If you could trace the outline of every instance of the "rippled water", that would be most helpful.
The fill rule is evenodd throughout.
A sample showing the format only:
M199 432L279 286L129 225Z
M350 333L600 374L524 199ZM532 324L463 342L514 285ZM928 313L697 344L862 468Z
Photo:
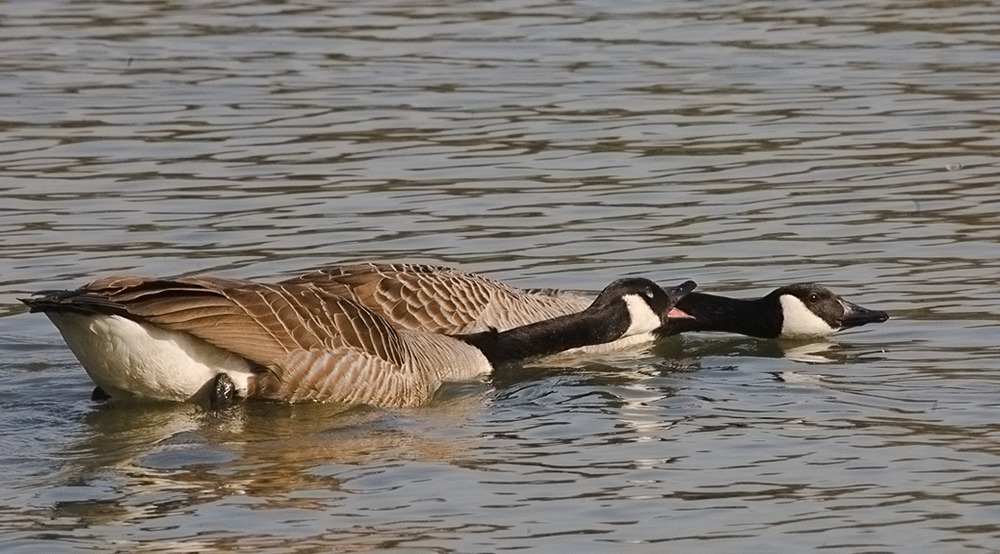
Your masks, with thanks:
M445 2L21 2L0 3L0 550L13 551L374 550L481 552L529 548L551 552L678 548L687 551L994 551L1000 547L1000 350L997 345L1000 262L1000 59L997 54L1000 13L990 2ZM808 346L713 335L687 336L623 355L536 365L486 383L455 384L421 410L336 410L327 406L247 405L217 414L186 406L109 407L89 402L91 383L44 317L26 315L16 298L38 289L71 287L111 270L167 275L205 271L255 277L283 275L336 260L424 260L490 274L523 285L597 289L620 275L646 275L668 283L694 277L705 290L752 296L789 282L818 280L864 305L891 311L893 320Z

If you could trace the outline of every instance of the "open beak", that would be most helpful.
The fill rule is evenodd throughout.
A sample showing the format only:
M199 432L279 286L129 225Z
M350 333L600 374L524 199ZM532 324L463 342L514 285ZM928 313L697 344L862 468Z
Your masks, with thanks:
M667 317L668 320L689 319L695 319L693 316L682 310L680 308L674 307L668 312Z
M694 281L689 280L677 286L666 290L669 299L671 304L671 309L661 317L661 323L665 325L671 318L677 319L682 318L690 318L692 317L675 306L682 298L695 289L697 285Z
M844 314L839 321L841 329L856 327L871 323L880 323L888 320L889 316L886 312L868 309L853 303L840 299L840 301L844 308Z

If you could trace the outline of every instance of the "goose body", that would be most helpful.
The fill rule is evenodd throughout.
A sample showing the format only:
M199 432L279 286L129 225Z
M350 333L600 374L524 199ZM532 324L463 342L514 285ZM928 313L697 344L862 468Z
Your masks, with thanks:
M482 275L444 267L410 264L359 263L326 266L289 279L283 283L309 283L335 294L344 296L378 313L397 326L448 334L480 332L490 328L503 330L582 310L594 299L590 295L553 289L520 289ZM818 284L798 284L779 288L763 298L745 300L694 292L681 299L664 324L652 332L585 347L590 352L612 350L687 331L721 331L765 338L819 338L844 329L887 320L888 314L849 302Z
M155 279L136 277L107 277L71 291L46 292L24 301L33 311L46 313L98 387L112 397L176 401L214 402L221 395L295 402L324 401L381 406L412 406L425 402L444 381L482 378L496 368L520 360L650 332L664 323L672 306L695 286L692 281L666 291L645 278L614 281L586 308L516 328L447 335L396 326L362 304L307 281L274 284L210 277Z

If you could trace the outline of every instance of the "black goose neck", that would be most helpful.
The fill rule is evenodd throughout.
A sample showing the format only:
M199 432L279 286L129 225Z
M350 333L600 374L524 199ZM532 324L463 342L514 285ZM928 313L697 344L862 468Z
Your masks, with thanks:
M783 323L779 299L773 293L761 298L751 299L738 299L704 293L692 292L679 301L676 307L690 315L692 319L671 319L662 329L663 334L673 334L689 331L714 331L735 333L762 338L774 338L780 335Z
M500 332L494 330L470 335L463 335L458 338L480 349L495 369L521 361L553 354L571 349L613 341L621 337L629 327L631 321L623 304L620 308L588 309L584 311L547 320Z

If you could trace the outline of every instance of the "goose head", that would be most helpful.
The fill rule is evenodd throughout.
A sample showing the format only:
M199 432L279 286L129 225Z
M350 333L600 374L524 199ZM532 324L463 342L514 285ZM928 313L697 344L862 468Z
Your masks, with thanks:
M693 292L679 300L676 307L682 314L677 317L671 316L668 322L656 333L662 336L689 331L714 331L738 333L759 338L822 338L838 331L871 323L883 322L890 318L885 312L865 308L846 300L819 284L804 283L780 287L766 296L753 299L739 299L716 295Z
M616 328L620 329L618 338L651 333L667 323L672 318L688 316L675 307L679 301L697 287L696 282L689 280L679 285L665 289L648 279L635 277L620 279L613 282L603 289L587 310L592 313L599 312L608 317L610 322L618 319L617 325L608 325L609 329Z
M846 300L821 285L809 283L788 285L775 290L767 297L779 305L782 323L779 336L783 338L796 338L826 336L838 331L871 323L880 323L889 319L887 312L866 308Z

